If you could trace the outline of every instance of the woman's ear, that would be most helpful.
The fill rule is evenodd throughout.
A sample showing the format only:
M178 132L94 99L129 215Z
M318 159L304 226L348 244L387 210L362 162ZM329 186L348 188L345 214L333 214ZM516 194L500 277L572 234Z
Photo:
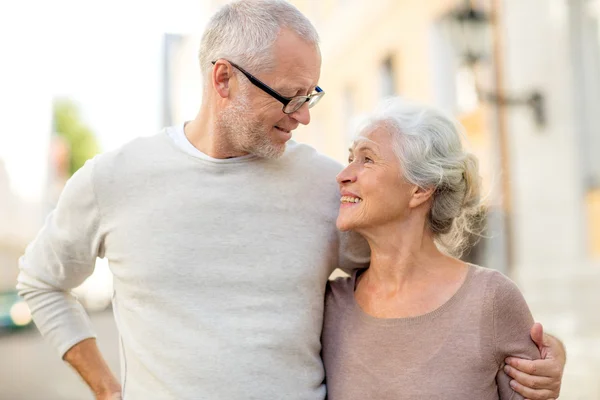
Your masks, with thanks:
M435 191L435 187L424 188L414 185L412 192L412 196L409 202L409 206L412 208L418 207L432 198Z

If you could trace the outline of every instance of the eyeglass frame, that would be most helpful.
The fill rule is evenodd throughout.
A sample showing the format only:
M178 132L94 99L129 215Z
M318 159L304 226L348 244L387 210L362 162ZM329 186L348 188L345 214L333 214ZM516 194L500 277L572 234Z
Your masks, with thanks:
M251 83L283 104L282 111L286 114L291 114L299 110L304 104L309 103L312 98L319 95L319 99L326 93L318 86L315 87L315 92L305 96L299 96L287 97L282 95L254 76L241 67L230 61L225 60L235 68L239 70ZM305 98L304 102L300 104L298 108L290 112L286 112L285 109L290 102L296 98ZM216 61L210 62L215 66ZM317 104L314 102L313 106Z

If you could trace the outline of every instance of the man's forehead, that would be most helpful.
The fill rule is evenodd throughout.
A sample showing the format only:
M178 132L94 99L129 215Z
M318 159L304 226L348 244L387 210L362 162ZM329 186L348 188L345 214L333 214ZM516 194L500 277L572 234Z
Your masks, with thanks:
M313 78L306 76L301 76L296 74L290 73L293 71L282 71L282 73L275 76L275 81L277 85L279 90L285 90L293 93L306 91L314 89L314 87L318 85L318 76Z
M287 32L287 34L280 35L274 50L275 61L274 76L281 88L297 91L305 91L310 89L317 85L320 76L321 62L320 52L318 48Z

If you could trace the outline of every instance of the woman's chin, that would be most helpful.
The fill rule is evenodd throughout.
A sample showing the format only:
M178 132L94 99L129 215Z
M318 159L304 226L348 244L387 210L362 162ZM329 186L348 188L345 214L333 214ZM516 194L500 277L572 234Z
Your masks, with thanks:
M339 218L338 218L336 222L336 225L337 229L343 232L352 230L354 224L353 224L348 221L344 221L343 219Z

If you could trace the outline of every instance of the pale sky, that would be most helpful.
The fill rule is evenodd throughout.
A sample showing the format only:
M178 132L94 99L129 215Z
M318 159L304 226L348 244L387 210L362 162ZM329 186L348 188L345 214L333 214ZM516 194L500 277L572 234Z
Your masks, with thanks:
M113 149L137 136L155 134L160 127L161 48L163 33L200 33L208 16L206 1L200 0L106 0L102 1L80 0L0 0L0 120L3 130L0 134L0 157L8 170L13 191L24 198L34 199L41 194L45 177L51 101L54 96L68 96L79 104L86 122L96 133L104 151Z

